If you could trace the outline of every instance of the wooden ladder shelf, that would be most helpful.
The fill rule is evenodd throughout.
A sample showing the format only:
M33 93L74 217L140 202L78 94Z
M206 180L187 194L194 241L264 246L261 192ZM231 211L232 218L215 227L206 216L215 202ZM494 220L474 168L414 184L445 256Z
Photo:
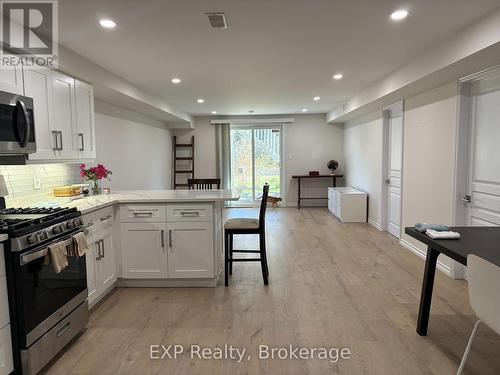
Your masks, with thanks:
M188 188L187 179L194 178L194 137L193 135L191 139L191 143L177 143L177 136L173 136L173 167L174 171L173 176L173 185L174 189L183 188ZM190 162L190 168L178 170L178 161L185 161ZM178 156L179 149L188 149L189 155L191 156ZM179 183L179 175L183 175L186 176L186 183Z

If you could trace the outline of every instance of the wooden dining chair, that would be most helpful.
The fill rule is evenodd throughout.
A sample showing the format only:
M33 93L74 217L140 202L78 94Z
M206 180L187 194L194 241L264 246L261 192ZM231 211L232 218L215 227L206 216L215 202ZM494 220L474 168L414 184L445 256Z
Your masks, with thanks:
M468 291L470 303L475 314L478 319L475 324L456 375L461 375L464 367L474 339L481 322L485 324L498 334L500 334L500 294L498 286L500 285L500 267L497 266L475 255L469 255L467 258L468 282Z
M220 189L221 180L218 178L212 178L208 179L188 179L188 188L191 190L213 190L216 185L215 189Z
M263 280L265 285L268 285L269 270L267 260L265 234L265 218L269 189L269 185L266 183L263 188L263 192L258 219L252 218L232 218L227 220L224 225L225 245L224 258L225 256L225 286L228 286L229 277L232 273L232 266L234 262L246 262L259 261L261 265ZM242 250L234 249L234 234L240 235L249 234L259 234L259 250ZM234 253L253 253L261 255L255 258L235 258Z

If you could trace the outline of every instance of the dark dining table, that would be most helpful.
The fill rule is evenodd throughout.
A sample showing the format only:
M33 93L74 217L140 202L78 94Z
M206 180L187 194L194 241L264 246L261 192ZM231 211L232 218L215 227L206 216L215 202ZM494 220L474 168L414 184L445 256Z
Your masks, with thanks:
M413 227L406 227L405 233L423 243L427 245L428 249L426 257L425 267L422 286L419 311L416 330L419 335L423 336L427 335L428 326L437 260L441 253L460 263L467 266L467 256L472 254L482 258L500 267L500 227L451 227L450 230L460 233L460 239L433 239L424 233L419 232Z

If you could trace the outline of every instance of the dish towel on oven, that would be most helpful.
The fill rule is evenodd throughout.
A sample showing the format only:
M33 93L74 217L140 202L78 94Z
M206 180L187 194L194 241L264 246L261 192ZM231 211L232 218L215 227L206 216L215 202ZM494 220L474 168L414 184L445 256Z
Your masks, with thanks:
M87 250L88 252L88 247L85 234L81 232L73 236L74 250L75 256L81 257L86 254Z
M448 231L437 231L429 229L426 232L427 235L433 239L460 239L460 235L458 232Z
M55 273L59 273L63 270L68 266L67 254L67 250L66 245L64 241L62 241L49 246L49 251L53 269Z

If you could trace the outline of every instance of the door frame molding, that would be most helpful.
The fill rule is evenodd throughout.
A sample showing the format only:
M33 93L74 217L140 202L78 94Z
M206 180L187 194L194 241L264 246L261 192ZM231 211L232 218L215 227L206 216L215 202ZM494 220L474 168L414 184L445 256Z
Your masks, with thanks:
M403 196L404 154L404 101L402 100L385 107L383 107L382 117L383 121L383 141L382 164L381 187L381 221L380 226L382 231L388 231L389 213L388 204L389 206L389 186L384 182L388 178L389 172L390 144L389 121L391 114L401 115L402 126L401 153L401 193L400 218L401 218L399 239L401 239L402 229Z

